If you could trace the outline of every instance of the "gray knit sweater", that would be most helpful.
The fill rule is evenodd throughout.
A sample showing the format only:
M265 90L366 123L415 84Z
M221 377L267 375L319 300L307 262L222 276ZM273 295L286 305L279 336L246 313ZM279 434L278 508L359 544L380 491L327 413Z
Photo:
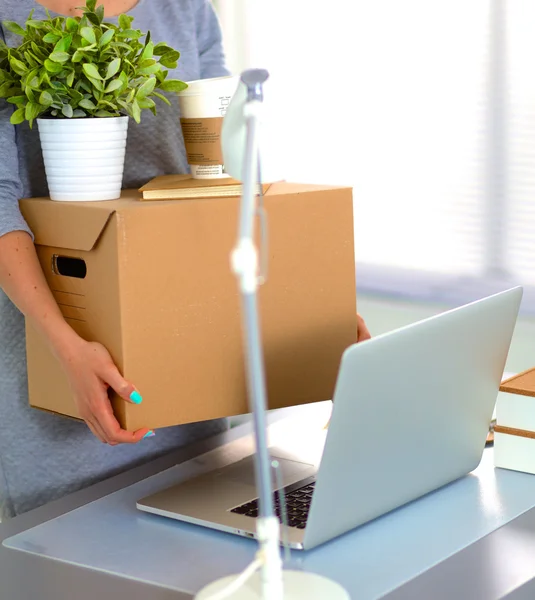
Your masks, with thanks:
M228 424L223 420L158 430L156 435L134 446L126 445L111 447L96 440L84 424L35 410L28 407L23 317L0 289L0 517L4 518L24 512L186 444L223 430ZM178 69L169 75L186 81L226 74L219 26L209 0L140 0L130 13L135 18L134 27L150 32L153 42L164 41L181 51ZM26 124L14 127L9 122L12 107L0 99L0 236L16 230L29 230L18 209L18 200L23 197L48 195L37 129L30 130ZM180 127L177 103L174 99L172 109L159 102L157 118L145 110L140 126L131 121L129 127L123 187L136 187L159 174L187 172L187 164ZM0 21L10 20L23 24L31 9L35 9L34 18L45 18L44 7L31 0L0 0ZM18 41L9 31L0 28L0 34L9 46Z

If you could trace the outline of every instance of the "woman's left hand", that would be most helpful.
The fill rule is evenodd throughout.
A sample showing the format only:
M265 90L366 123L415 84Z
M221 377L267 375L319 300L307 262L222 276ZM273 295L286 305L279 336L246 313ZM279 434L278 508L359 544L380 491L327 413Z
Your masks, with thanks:
M358 312L357 315L357 343L360 342L371 339L371 335L364 320Z

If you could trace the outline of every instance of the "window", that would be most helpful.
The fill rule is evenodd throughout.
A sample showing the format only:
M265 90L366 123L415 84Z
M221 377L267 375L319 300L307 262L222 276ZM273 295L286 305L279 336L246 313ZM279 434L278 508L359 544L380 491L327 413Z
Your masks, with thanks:
M456 304L517 284L525 285L524 312L535 312L535 70L531 61L535 53L535 3L525 0L504 3L497 0L430 2L426 0L329 0L224 0L217 2L234 73L251 66L266 67L272 75L266 93L276 98L278 129L286 151L287 179L311 182L350 184L354 190L357 283L359 290Z

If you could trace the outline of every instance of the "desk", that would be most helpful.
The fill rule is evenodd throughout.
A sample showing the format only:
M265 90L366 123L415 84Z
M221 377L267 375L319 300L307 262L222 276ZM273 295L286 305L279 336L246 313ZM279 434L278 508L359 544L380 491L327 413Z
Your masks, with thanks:
M136 600L185 600L206 583L244 567L254 555L256 542L142 513L135 509L135 500L145 494L252 452L251 428L249 422L222 435L149 464L0 525L0 576L2 600L92 600L96 597ZM477 472L310 552L293 552L290 567L322 573L342 583L354 599L364 600L381 597L390 600L461 598L465 599L532 598L535 587L535 476L492 469L492 449L488 449ZM307 444L319 434L329 406L325 404L287 409L270 415L270 434L273 444L287 438L291 452L298 447L319 456L316 448Z

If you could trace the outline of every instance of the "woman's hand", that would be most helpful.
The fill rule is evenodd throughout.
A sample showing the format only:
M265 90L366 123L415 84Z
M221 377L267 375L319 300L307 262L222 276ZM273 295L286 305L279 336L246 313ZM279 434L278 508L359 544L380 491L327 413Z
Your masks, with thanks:
M141 403L141 397L132 385L123 379L105 348L98 344L85 342L66 322L49 288L40 265L33 242L29 234L22 231L15 231L0 237L0 286L25 316L28 322L44 337L55 356L59 359L67 374L81 416L99 440L114 445L121 443L135 443L151 433L147 428L133 433L121 429L113 413L107 391L110 386L126 401Z
M126 401L138 405L143 399L132 384L126 381L121 375L107 350L101 344L88 342L77 336L69 345L68 350L64 350L59 358L68 377L79 413L95 436L103 442L112 445L123 443L137 443L145 437L149 437L153 432L145 428L133 433L122 429L114 415L108 393L108 388L111 388Z
M357 342L360 342L371 339L371 335L364 320L361 315L357 313Z

